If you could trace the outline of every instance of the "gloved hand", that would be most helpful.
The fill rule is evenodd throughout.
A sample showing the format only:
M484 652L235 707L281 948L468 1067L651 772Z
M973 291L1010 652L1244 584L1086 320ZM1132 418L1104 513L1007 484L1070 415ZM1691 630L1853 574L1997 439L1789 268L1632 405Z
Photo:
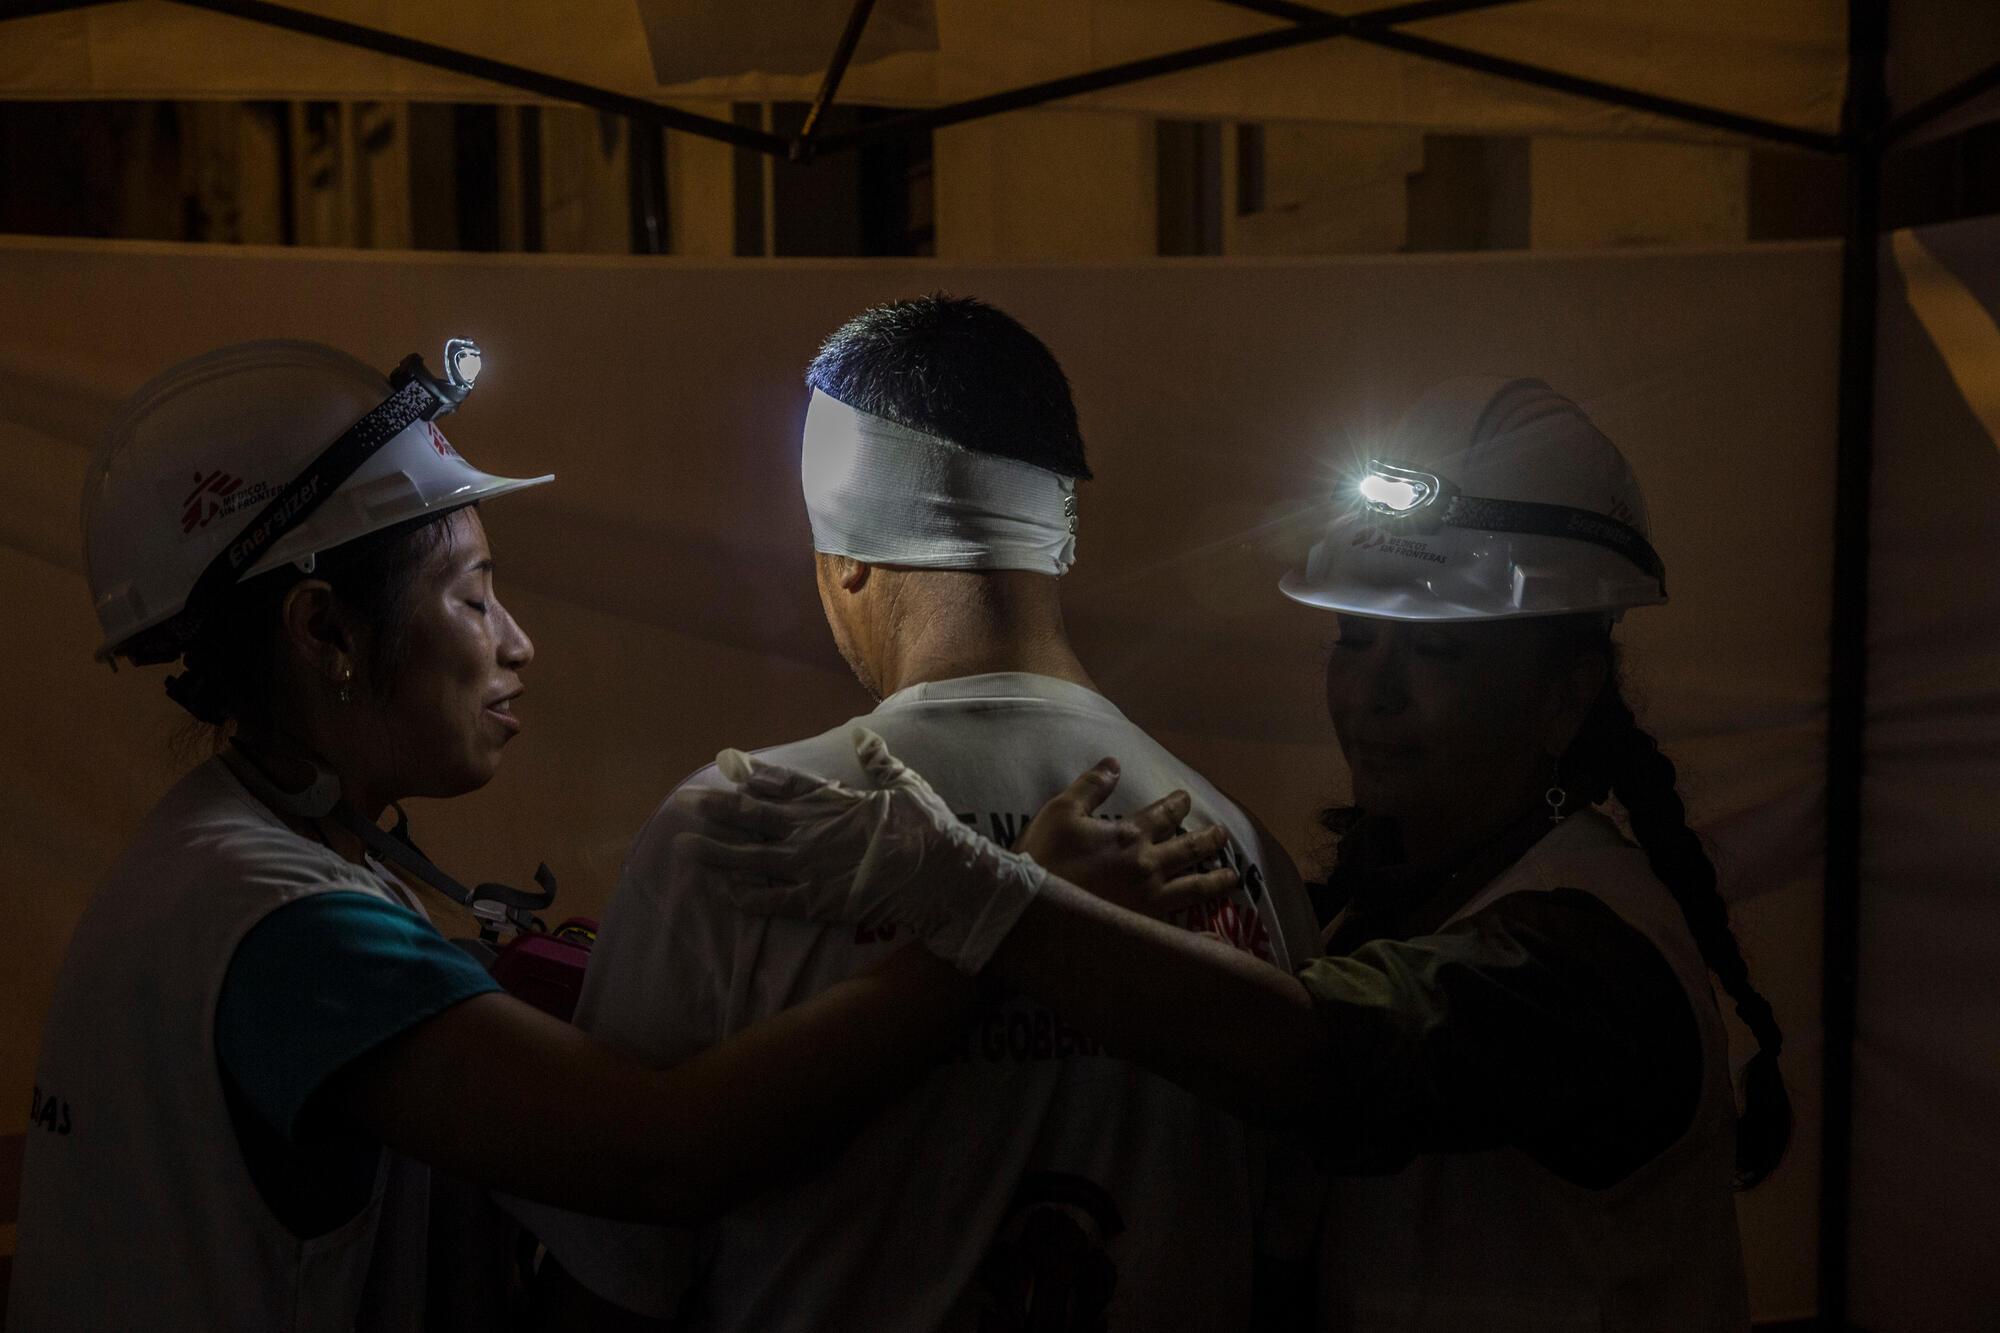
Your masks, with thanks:
M880 736L858 727L851 736L869 786L859 790L726 749L717 765L738 790L694 794L694 816L723 836L684 832L676 837L676 851L727 873L727 892L744 912L871 925L890 923L909 928L935 953L969 974L980 970L1049 877L1035 861L1002 848L961 822L924 779L893 756Z

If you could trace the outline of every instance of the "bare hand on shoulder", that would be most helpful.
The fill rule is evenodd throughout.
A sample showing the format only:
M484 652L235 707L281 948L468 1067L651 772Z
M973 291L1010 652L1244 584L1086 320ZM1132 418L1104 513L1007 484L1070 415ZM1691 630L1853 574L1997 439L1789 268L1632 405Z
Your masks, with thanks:
M1121 774L1115 759L1107 758L1082 774L1042 808L1018 840L1015 850L1031 857L1048 871L1115 905L1158 918L1233 891L1241 882L1235 870L1213 864L1227 843L1227 830L1218 825L1186 833L1180 829L1193 804L1187 791L1175 791L1128 816L1107 819L1096 813L1117 789Z

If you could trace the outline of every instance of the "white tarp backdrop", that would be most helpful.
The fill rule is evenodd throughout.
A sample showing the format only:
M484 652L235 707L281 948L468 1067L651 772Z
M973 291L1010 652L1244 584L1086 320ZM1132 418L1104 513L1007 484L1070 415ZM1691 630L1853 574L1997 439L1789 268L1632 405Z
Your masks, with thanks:
M2000 1139L1993 1130L2000 1099L2000 1008L1993 958L2000 919L2000 564L1993 555L2000 505L2000 218L1895 233L1884 242L1870 606L1869 694L1855 1107L1853 1316L1858 1325L1878 1332L2000 1327L2000 1275L1993 1262L2000 1229Z
M963 267L928 263L596 261L0 241L0 450L9 484L0 515L0 594L10 651L0 655L0 843L11 884L16 965L0 974L0 1106L25 1088L57 957L93 880L178 765L161 670L113 674L89 662L96 631L79 571L76 507L89 445L119 398L168 362L231 339L279 335L326 339L382 366L460 334L488 348L488 375L450 432L473 460L494 470L554 469L557 483L490 507L503 592L538 643L520 739L488 791L412 810L424 845L461 875L517 877L545 858L563 880L563 908L586 915L603 905L628 840L665 791L724 744L761 745L817 731L868 706L831 649L813 589L795 466L804 367L819 338L866 304L935 287L983 295L1016 314L1048 341L1073 377L1097 481L1082 488L1080 559L1066 593L1079 651L1114 700L1263 817L1302 859L1320 845L1311 817L1345 782L1320 699L1326 616L1283 600L1274 581L1307 541L1295 518L1328 492L1341 460L1434 380L1460 373L1534 372L1579 399L1630 455L1646 486L1674 602L1630 617L1623 632L1642 711L1680 763L1699 825L1714 841L1749 952L1789 1031L1785 1064L1802 1128L1788 1166L1743 1204L1758 1311L1769 1316L1809 1311L1817 1182L1819 829L1831 512L1837 253L1827 244L1681 253Z

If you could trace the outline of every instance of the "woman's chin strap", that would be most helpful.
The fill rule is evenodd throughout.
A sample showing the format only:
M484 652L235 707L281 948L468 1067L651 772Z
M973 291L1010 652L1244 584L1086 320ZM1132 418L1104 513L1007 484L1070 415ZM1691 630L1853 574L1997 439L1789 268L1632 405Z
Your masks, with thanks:
M472 912L482 921L482 935L503 920L526 932L544 928L535 915L551 906L556 893L556 881L545 863L537 866L534 877L540 891L523 890L491 882L468 888L441 869L418 848L408 833L409 821L400 804L391 802L397 818L393 829L384 830L342 801L338 776L310 759L315 775L313 782L301 791L288 792L274 783L247 749L233 739L224 757L235 774L262 800L276 810L296 818L314 820L330 818L356 836L371 853L409 873Z

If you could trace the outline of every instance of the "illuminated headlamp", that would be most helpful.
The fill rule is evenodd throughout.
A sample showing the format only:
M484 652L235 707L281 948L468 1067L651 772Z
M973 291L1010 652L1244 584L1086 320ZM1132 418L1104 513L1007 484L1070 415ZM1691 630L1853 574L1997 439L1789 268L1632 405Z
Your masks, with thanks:
M470 393L483 367L483 355L476 343L465 339L452 339L446 343L444 355L445 374L442 380L429 372L420 354L412 353L401 362L390 377L392 387L400 391L412 384L421 385L431 400L422 414L423 420L435 420L457 409Z
M1450 502L1458 495L1456 487L1435 474L1382 461L1370 459L1366 472L1357 484L1357 491L1364 505L1377 514L1405 521L1418 531L1434 532L1445 523Z
M1435 474L1371 458L1355 490L1364 508L1420 534L1434 534L1446 526L1473 530L1559 537L1587 542L1615 552L1659 582L1664 593L1664 563L1641 532L1610 516L1568 506L1463 495L1455 484Z

